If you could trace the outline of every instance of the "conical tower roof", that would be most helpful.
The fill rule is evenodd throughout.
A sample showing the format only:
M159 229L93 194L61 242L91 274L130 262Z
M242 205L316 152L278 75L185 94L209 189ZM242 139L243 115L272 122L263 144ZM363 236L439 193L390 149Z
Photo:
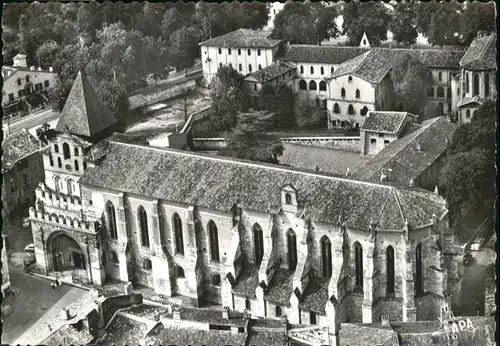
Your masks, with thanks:
M77 76L65 104L56 127L56 131L70 133L81 136L92 137L114 125L117 121L113 114L104 104L92 87L86 76L80 71Z

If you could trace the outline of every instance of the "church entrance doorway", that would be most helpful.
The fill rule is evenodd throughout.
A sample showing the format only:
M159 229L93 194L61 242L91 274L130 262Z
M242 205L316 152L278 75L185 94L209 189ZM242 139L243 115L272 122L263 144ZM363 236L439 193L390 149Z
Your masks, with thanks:
M65 233L59 233L54 236L48 244L48 270L53 272L54 271L63 276L69 278L77 276L82 279L87 279L87 270L85 255L79 244L70 236Z

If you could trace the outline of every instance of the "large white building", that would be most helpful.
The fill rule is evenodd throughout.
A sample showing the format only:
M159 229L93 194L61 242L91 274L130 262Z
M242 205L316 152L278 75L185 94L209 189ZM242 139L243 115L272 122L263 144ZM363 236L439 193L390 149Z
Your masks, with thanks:
M266 67L270 66L274 61L274 57L279 47L280 40L270 38L271 31L262 30L240 29L200 43L202 66L205 83L210 84L217 72L219 67L226 66L233 68L245 76Z

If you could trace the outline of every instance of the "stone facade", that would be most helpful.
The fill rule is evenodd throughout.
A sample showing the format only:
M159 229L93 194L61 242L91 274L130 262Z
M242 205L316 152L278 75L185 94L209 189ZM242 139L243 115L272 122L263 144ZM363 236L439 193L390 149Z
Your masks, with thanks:
M4 297L7 292L9 292L11 287L9 269L8 265L8 261L7 250L5 242L5 236L2 236L2 241L3 243L1 251L1 267L2 281L1 292Z

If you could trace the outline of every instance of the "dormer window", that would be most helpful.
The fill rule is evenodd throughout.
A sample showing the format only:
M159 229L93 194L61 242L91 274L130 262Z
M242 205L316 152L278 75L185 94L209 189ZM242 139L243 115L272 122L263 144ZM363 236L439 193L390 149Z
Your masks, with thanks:
M351 83L352 83L353 80L351 76L348 77L348 82Z
M296 213L297 211L297 192L295 188L289 184L283 187L281 193L282 207L285 212L289 212Z

